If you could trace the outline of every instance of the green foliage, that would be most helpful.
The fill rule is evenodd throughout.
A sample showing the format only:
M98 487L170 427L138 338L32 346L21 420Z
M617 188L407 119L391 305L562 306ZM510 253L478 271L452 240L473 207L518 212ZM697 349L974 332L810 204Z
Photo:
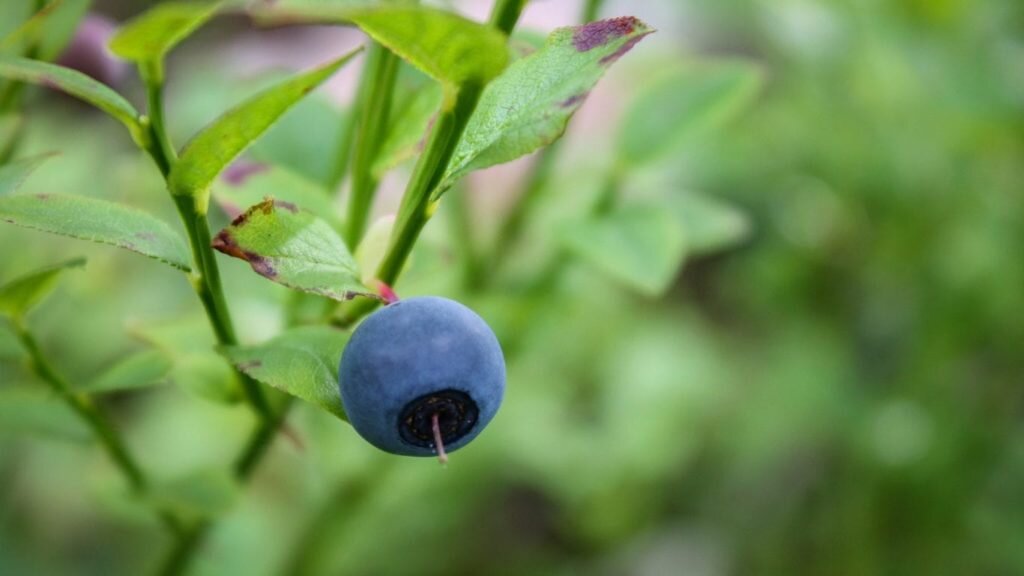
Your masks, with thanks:
M723 62L704 62L676 68L664 73L640 92L623 121L623 128L618 140L623 161L630 164L641 165L669 159L687 140L699 136L720 125L748 107L763 83L763 74L757 66L745 61L727 61Z
M342 239L328 223L309 212L287 202L267 199L250 208L216 236L212 247L228 255L248 262L258 274L287 287L341 301L350 299L357 295L371 293L361 282L356 263Z
M563 234L564 245L572 252L606 273L650 296L658 296L668 288L678 272L685 257L687 244L683 229L675 218L659 206L626 206L592 220L583 221L566 227Z
M144 377L139 379L148 379L153 384L159 383L163 378L192 395L219 404L233 404L241 399L241 390L237 379L226 362L212 350L217 343L210 333L207 322L199 318L188 317L164 322L142 324L131 327L130 331L140 340L153 348L139 354L140 359L132 368L143 374L148 373L154 376L159 372L164 371L158 378ZM115 372L119 369L115 367L110 370Z
M141 143L147 141L139 120L139 114L132 105L119 94L105 85L75 70L44 62L19 57L0 55L0 77L59 89L96 107L123 123L132 135L135 141Z
M666 195L665 202L669 211L678 219L686 239L686 251L689 256L696 256L721 251L740 243L749 236L751 225L747 216L736 208L709 195L689 192Z
M30 50L35 51L35 57L45 61L51 61L57 57L73 36L77 25L85 15L90 5L90 0L51 0L41 9L22 21L20 25L5 35L0 28L0 53L15 54L23 54ZM5 7L5 16L13 16L19 8L10 4L18 4L18 0L9 0ZM17 22L17 18L10 21Z
M215 15L221 2L164 2L152 8L123 26L110 41L110 48L113 53L125 59L144 65L161 63L165 55L207 21Z
M0 166L0 197L10 194L19 188L33 171L46 160L54 156L51 152L47 154L42 154L20 159Z
M165 222L140 210L113 202L87 197L53 194L25 194L0 198L0 220L21 227L119 247L154 259L185 271L190 270L187 246L181 236L170 228Z
M338 367L349 334L324 326L310 326L287 331L267 342L259 345L222 348L221 353L239 369L255 379L321 408L342 419L346 419L338 391Z
M69 407L62 403L52 394L36 386L6 386L0 389L0 433L37 436L84 443L90 441L92 436L88 428Z
M637 19L624 18L598 22L579 27L559 29L552 33L543 48L509 66L507 70L486 88L448 167L436 196L471 171L510 161L530 153L558 139L563 133L568 122L609 66L653 30ZM592 41L586 40L594 30L608 31Z
M312 23L354 23L371 37L423 72L452 89L468 83L482 85L496 77L507 65L509 57L505 36L491 27L466 19L451 12L429 7L394 3L367 7L356 7L324 5L298 7L284 12L288 20Z
M373 9L353 10L346 17L354 22L370 36L436 80L454 87L469 83L485 84L502 72L508 61L508 52L504 35L487 26L466 19L446 11L420 6L381 6Z
M288 110L347 63L359 51L355 51L343 57L319 68L297 75L262 92L229 111L200 132L186 145L169 178L169 187L172 194L180 196L195 196L204 211L210 187L218 175L244 150Z
M379 177L389 170L414 157L420 153L428 135L432 120L436 118L437 111L442 102L443 94L442 88L437 83L419 87L411 97L393 112L393 119L385 136L373 166L374 173Z
M242 392L236 377L228 364L219 356L208 350L179 353L173 356L173 363L169 373L169 380L184 390L198 397L215 403L232 404L239 402L242 398Z
M77 389L83 392L97 394L135 390L158 385L166 382L166 378L172 367L172 363L165 353L157 350L143 350L143 351L127 356L115 363L99 375Z
M279 121L254 143L248 154L255 160L268 163L287 170L326 189L329 185L334 159L333 153L338 147L343 128L351 120L346 113L338 110L325 98L318 97L314 94L298 103Z
M16 279L10 281L0 286L0 312L15 318L21 318L37 304L49 295L55 287L62 273L67 269L84 266L85 258L77 258L59 264L38 270Z
M235 478L223 470L203 470L167 481L162 481L146 494L142 503L154 509L170 511L180 518L193 522L211 519L229 513L241 495L241 486Z
M233 218L242 214L245 208L258 204L266 198L273 197L277 200L290 203L319 216L336 228L340 228L340 217L335 202L323 187L279 166L256 164L251 166L252 173L245 176L241 183L231 183L220 180L214 185L213 194L215 201Z

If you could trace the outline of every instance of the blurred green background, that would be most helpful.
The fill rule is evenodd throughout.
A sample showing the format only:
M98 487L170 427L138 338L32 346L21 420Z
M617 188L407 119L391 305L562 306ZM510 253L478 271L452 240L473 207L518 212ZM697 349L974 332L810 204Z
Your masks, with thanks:
M189 484L186 501L219 518L193 574L234 574L965 575L1024 574L1024 34L1024 3L1013 0L654 0L606 3L602 16L634 14L660 30L619 62L570 126L553 174L503 275L482 290L465 287L447 212L430 223L399 294L435 293L462 300L491 322L507 350L508 389L504 406L486 432L443 469L434 462L379 454L339 421L311 406L298 407L252 483L242 489L216 480ZM128 253L3 226L0 230L0 281L77 254L90 258L30 320L57 366L75 382L86 382L149 341L188 342L169 378L181 384L103 398L141 460L159 478L204 477L230 463L252 422L246 407L223 403L224 368L212 354L201 310L179 273ZM0 405L0 574L141 574L154 567L169 542L74 420L10 401ZM686 100L654 82L666 68L727 65L739 59L757 66L764 84L746 106L674 143L669 156L632 172L620 191L627 198L658 198L666 209L724 219L729 242L702 249L691 239L691 255L666 296L651 299L576 259L540 294L519 287L557 246L559 227L589 203L616 154L621 118L638 100L651 110L671 110ZM324 61L360 41L357 32L334 29L254 30L243 17L226 17L205 28L170 58L168 117L178 142L282 70ZM131 203L176 221L158 174L115 123L66 97L30 92L28 134L20 154L59 150L24 189L81 194ZM350 70L286 118L250 155L292 156L288 165L312 178L323 172L356 77ZM258 343L280 330L286 291L255 276L244 263L223 260L226 285L243 340ZM530 160L474 175L466 189L480 242L488 242ZM577 2L535 0L522 27L543 32L578 20ZM0 329L0 391L31 381L20 348L7 329ZM145 8L142 2L97 0L91 10L119 21ZM385 179L380 213L393 211L403 175ZM138 80L126 69L115 75L118 88L140 102ZM458 6L480 18L490 4L473 0Z

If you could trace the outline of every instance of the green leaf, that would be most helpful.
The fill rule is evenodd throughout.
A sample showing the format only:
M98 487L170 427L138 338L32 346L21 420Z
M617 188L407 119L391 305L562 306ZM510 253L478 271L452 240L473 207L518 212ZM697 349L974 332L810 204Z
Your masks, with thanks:
M385 4L368 8L353 8L341 6L314 6L300 7L277 14L290 20L311 23L328 23L353 22L371 37L411 64L442 83L454 87L469 83L484 84L500 74L507 64L509 57L506 37L492 27L472 21L450 12L426 6ZM272 11L266 14L272 17L276 14Z
M610 65L653 30L637 19L626 17L595 22L583 26L559 29L553 32L542 49L510 65L506 71L486 88L454 154L436 196L469 172L513 160L530 153L557 140L563 133L568 122Z
M216 403L231 404L239 402L242 398L241 386L230 366L219 356L208 350L198 352L192 352L178 355L173 358L173 365L168 377L174 384L199 397Z
M470 82L484 84L498 76L508 63L507 38L492 27L469 20L449 12L421 6L382 6L377 8L353 12L351 19L370 36L430 76L443 83L459 86Z
M12 162L5 165L0 166L0 197L4 196L13 192L21 185L34 170L46 160L54 156L54 153L47 153L24 158Z
M432 119L435 117L442 102L443 94L439 85L433 83L421 88L393 114L393 119L373 165L373 172L379 178L387 171L412 158L420 152L428 134Z
M146 503L158 510L168 510L183 518L194 521L220 516L230 511L241 495L241 486L231 473L225 470L209 470L190 474L186 476L154 485L145 495Z
M146 137L139 120L139 114L131 104L115 91L103 84L78 71L45 62L12 56L0 55L0 77L26 82L42 86L55 87L96 107L122 122L128 128L136 142L145 142Z
M216 178L235 158L288 110L348 62L360 50L356 50L343 57L317 69L297 75L265 90L224 114L194 137L185 147L169 178L169 188L174 195L188 195L200 197L204 207L209 189Z
M294 289L316 294L340 301L347 300L357 295L371 293L359 280L360 276L356 263L341 237L327 222L290 203L268 199L246 211L215 237L213 247L225 254L248 262L257 273L273 281Z
M661 207L651 206L631 206L593 220L584 221L570 226L564 231L563 242L567 249L611 276L622 281L649 296L658 296L667 289L677 274L683 262L686 250L684 233L678 221Z
M0 388L0 431L18 434L26 434L87 443L92 437L91 432L74 411L52 394L40 388L20 385Z
M21 317L52 292L56 285L62 272L69 268L85 266L85 258L77 258L59 264L38 270L0 286L0 313L4 313L14 317Z
M213 351L216 342L209 328L207 319L201 316L191 316L162 322L130 326L129 333L153 347L172 362L167 377L174 385L199 398L222 404L234 404L242 399L241 385L228 363Z
M0 220L22 227L120 247L160 261L185 271L189 271L189 251L182 237L171 229L168 224L143 211L116 203L87 197L51 194L13 195L0 198Z
M90 0L52 0L0 41L0 51L11 54L23 54L32 46L36 52L36 58L49 62L59 56L74 35L79 24L89 8Z
M88 383L79 389L83 392L96 394L140 389L164 383L173 364L165 353L155 350L145 350L126 357L112 366Z
M140 63L159 63L169 51L216 14L221 2L165 2L157 5L124 25L110 41L110 48L113 53L125 59Z
M323 97L313 96L302 101L254 143L248 154L256 160L282 167L312 182L325 187L329 184L336 152L344 126L351 119ZM323 194L333 196L333 190Z
M0 115L0 165L4 165L13 155L18 142L18 136L24 126L24 121L21 115L12 113ZM4 89L5 83L0 80L0 90Z
M256 380L324 409L342 419L346 419L338 387L338 368L349 334L324 326L309 326L290 330L267 342L256 346L238 346L222 348L221 352L237 368Z
M750 223L747 216L736 208L719 200L704 194L687 193L674 195L668 201L669 208L679 221L685 233L688 254L693 256L715 252L728 248L743 241L750 235Z
M293 204L322 218L335 227L340 226L340 217L333 196L324 188L282 167L259 164L252 164L247 166L250 172L233 183L225 182L223 178L214 185L214 198L223 209L233 218L240 216L245 208L259 203L268 197Z
M722 124L747 107L757 94L763 81L763 74L755 65L740 61L692 64L673 71L643 89L624 118L620 140L620 152L626 162L636 165L669 159L682 143Z

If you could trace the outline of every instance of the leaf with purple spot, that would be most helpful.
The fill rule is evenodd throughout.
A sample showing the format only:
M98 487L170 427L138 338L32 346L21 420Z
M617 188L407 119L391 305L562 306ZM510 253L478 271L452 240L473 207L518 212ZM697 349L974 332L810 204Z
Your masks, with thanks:
M511 64L504 73L487 86L448 167L442 183L434 193L435 198L469 172L510 161L530 153L557 140L563 133L568 122L609 66L654 30L636 18L623 17L555 30L549 37L544 47L534 53Z
M296 290L312 293L341 301L350 299L358 295L370 295L374 293L361 283L358 267L347 246L330 224L311 213L288 202L267 198L238 217L214 238L213 247L223 253L248 262L255 272L275 282Z

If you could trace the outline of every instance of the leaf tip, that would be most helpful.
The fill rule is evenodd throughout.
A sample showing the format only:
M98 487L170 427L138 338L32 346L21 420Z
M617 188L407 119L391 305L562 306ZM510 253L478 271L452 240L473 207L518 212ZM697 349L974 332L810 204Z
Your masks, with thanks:
M650 27L637 18L630 16L625 16L592 22L575 28L573 32L573 46L580 52L586 52L605 45L617 39L637 33L635 40L630 39L634 45L636 40L653 31Z

